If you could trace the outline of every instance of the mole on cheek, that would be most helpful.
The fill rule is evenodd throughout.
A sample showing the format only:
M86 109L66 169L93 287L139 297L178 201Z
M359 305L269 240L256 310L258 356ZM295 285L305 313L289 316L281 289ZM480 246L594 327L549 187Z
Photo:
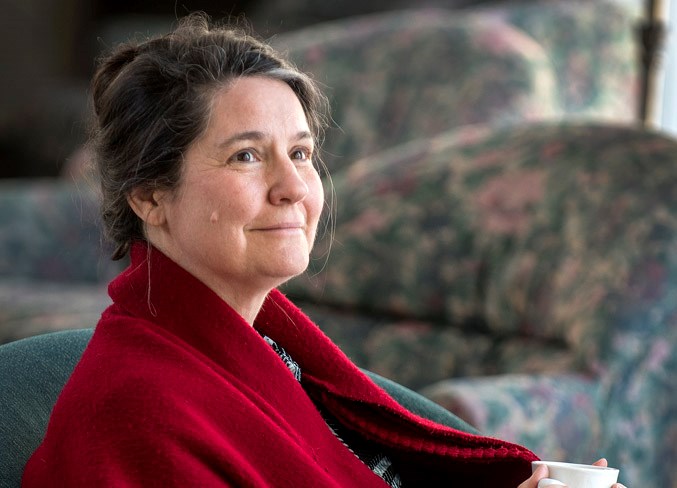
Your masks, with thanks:
M217 211L213 211L210 217L210 222L212 223L216 223L219 219L219 217Z

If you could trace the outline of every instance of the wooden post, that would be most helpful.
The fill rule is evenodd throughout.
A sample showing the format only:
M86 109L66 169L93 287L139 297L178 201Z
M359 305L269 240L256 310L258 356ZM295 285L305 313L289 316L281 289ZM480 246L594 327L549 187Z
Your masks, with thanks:
M667 9L669 5L669 0L645 0L645 14L639 28L639 37L641 53L641 68L639 110L638 119L643 126L650 126L655 117L655 92L656 82L655 77L658 65L660 52L663 46L665 31L665 23L667 16Z

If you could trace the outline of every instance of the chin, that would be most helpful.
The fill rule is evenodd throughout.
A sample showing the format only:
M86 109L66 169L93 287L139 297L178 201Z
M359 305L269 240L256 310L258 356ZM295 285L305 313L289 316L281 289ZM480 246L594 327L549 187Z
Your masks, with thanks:
M288 269L285 275L284 281L287 281L296 277L304 273L307 269L307 264L304 266L300 266L293 269Z
M269 276L279 282L274 286L278 286L305 272L310 261L307 259L302 262L287 263L286 265L278 267L274 269L269 269Z

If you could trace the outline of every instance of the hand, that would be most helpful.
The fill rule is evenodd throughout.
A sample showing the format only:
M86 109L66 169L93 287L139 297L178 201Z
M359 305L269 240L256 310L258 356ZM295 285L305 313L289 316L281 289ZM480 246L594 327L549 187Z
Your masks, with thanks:
M531 477L518 486L518 488L538 488L538 482L542 479L548 477L548 468L544 465L540 465L534 472ZM607 467L608 463L606 459L602 458L591 465L603 467ZM615 483L611 488L625 488L625 486L619 483ZM561 485L548 485L546 488L552 487L553 488L562 488Z

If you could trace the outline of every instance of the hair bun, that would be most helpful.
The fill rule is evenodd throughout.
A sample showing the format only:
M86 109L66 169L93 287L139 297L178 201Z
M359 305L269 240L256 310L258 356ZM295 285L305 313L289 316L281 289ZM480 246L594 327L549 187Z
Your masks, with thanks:
M92 94L95 114L99 117L101 105L100 102L106 91L126 66L133 62L140 52L139 46L131 43L127 43L116 48L114 54L104 59L92 81Z

